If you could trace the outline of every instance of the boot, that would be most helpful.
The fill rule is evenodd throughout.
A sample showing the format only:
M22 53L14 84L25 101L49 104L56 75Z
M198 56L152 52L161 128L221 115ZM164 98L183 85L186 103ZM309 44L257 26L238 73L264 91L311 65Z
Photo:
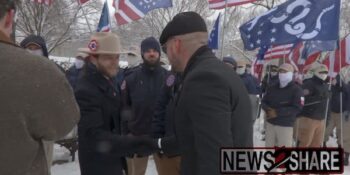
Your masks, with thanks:
M344 159L344 166L349 166L349 153L345 152Z

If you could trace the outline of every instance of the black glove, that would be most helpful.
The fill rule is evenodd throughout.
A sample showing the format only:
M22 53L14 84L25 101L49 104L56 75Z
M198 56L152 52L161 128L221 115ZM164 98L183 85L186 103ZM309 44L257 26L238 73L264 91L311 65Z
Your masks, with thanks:
M135 152L138 156L143 157L148 156L158 151L159 151L157 140L146 136L138 136L140 137L135 137L136 143L137 141L136 148L136 152Z
M166 137L161 139L161 148L165 156L166 154L169 157L176 156L174 155L179 155L179 153L180 153L178 144L177 140L175 136L169 136L171 137Z

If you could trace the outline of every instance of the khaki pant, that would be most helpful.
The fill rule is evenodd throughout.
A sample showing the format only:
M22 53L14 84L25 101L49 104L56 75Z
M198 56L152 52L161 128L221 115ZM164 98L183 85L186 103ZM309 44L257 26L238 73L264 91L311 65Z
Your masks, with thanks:
M49 173L51 172L51 168L53 156L53 150L54 142L52 141L43 141L43 144L45 152L47 163Z
M272 123L266 122L266 147L272 147L276 146L280 147L284 146L288 147L292 147L293 141L293 127L286 127L270 124Z
M317 120L309 118L303 116L298 119L298 136L297 136L299 144L297 145L300 147L321 147L322 143L323 143L324 133L324 127L325 123L324 120Z
M254 122L257 118L258 109L259 105L259 100L257 96L258 95L249 95L250 100L252 109L252 119Z
M153 156L156 166L158 174L159 175L180 175L180 156L168 158L167 156L160 156L157 154L153 154ZM145 157L136 157L127 159L128 171L128 175L144 175L146 171L149 157Z
M332 133L334 129L335 128L336 128L337 140L338 145L341 145L341 139L342 141L341 134L341 118L340 113L334 113L332 112L330 117L329 122L326 129L325 137L325 141L328 141L329 137ZM344 132L343 133L344 140L343 141L344 146L343 144L344 151L349 153L350 151L350 119L347 121L346 122L344 115L343 118L343 128L342 128Z

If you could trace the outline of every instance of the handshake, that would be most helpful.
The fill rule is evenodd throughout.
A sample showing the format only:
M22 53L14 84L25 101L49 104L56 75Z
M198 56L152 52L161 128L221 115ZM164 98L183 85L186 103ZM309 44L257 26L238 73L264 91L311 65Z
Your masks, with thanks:
M162 151L161 150L159 143L158 145L158 140L160 139L156 139L146 136L132 136L128 135L130 136L126 136L130 144L130 150L131 154L136 154L141 157L149 156L150 155L154 153Z

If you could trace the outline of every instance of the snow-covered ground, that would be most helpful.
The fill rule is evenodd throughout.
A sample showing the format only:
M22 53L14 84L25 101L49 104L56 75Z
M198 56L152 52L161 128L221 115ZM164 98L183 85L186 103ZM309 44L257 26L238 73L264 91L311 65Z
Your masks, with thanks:
M74 161L75 162L69 161L68 163L64 163L59 165L54 165L51 170L52 175L80 175L79 165L78 160ZM55 145L54 152L54 160L70 160L71 158L69 154L69 151L64 148L57 145ZM261 136L259 132L260 126L261 128L261 123L257 122L256 122L254 126L254 131L255 129L254 136L254 145L257 147L263 147L265 143L264 142L260 140ZM150 159L151 159L148 164L148 169L147 167L146 175L157 175L157 174L154 162L151 157ZM336 141L333 137L327 142L327 146L337 146ZM348 166L343 169L345 169L343 175L350 175L350 166Z

